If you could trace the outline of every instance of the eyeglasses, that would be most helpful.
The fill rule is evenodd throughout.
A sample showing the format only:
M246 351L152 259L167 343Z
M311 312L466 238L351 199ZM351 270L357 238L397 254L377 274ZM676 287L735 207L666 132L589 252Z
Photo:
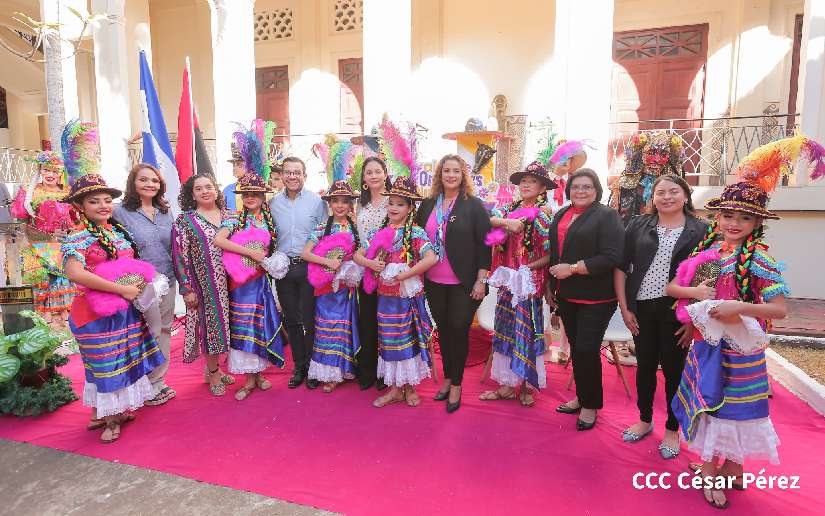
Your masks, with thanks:
M300 171L283 171L281 175L283 176L281 177L298 177L304 174Z
M578 191L589 192L595 189L592 185L571 185L570 188L571 191Z

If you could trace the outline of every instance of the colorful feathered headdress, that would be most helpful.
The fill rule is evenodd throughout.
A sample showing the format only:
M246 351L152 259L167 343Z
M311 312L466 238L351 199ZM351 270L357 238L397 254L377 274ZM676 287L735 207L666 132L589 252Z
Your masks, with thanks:
M417 140L414 124L396 124L386 116L378 128L381 141L380 147L390 173L393 177L413 177L418 170L417 157Z
M242 129L233 133L235 145L248 173L253 173L259 176L265 183L269 182L272 164L269 155L277 124L272 121L265 121L261 119L254 119L249 130Z
M317 144L313 146L313 151L323 162L326 170L328 182L331 185L338 181L346 180L354 191L361 190L361 183L363 163L366 158L375 155L367 146L354 144L349 141L340 141L332 134L327 135L323 144Z
M684 175L683 166L685 160L684 151L684 140L678 135L666 130L657 130L657 131L638 133L633 135L625 148L626 162L624 174L638 174L646 172L645 155L663 152L667 152L667 161L664 172L682 177Z
M63 152L63 160L67 176L68 185L72 185L78 178L88 174L100 174L100 150L98 133L96 124L92 122L83 122L78 119L73 119L65 127L61 136L61 145Z
M584 148L584 142L577 140L561 140L558 146L550 158L551 163L555 166L556 165L563 164L570 160L574 156L583 154L586 152Z
M810 174L812 181L825 175L825 149L818 143L798 133L796 136L782 139L760 146L741 160L735 172L740 181L725 188L720 197L708 200L705 207L710 210L729 210L743 212L762 217L775 219L780 217L766 209L770 194L774 191L782 176L787 176L796 161L800 156L804 157L813 168Z

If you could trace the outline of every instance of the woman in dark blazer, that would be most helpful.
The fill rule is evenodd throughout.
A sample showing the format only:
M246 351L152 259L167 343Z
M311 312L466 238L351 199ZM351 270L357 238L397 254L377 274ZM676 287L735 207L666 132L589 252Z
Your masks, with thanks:
M673 309L674 299L665 295L665 287L675 276L678 264L686 258L706 234L707 224L694 216L690 187L684 179L673 175L661 175L653 184L653 213L634 217L626 228L624 261L621 268L616 269L614 277L619 306L624 322L634 336L637 363L636 382L639 422L623 431L623 442L637 442L653 431L653 402L656 389L658 365L661 364L665 382L666 403L668 416L663 440L659 446L660 455L667 460L679 455L678 423L670 405L679 385L692 331L677 320Z
M570 343L577 397L557 408L560 413L581 413L576 425L578 430L590 430L595 424L598 410L603 406L601 344L609 322L616 309L617 303L613 280L613 269L621 265L624 243L624 228L617 211L600 204L603 190L597 175L592 169L583 168L571 175L565 191L573 204L561 209L555 216L550 228L551 255L549 303L556 304Z
M436 165L431 196L422 202L416 217L416 223L426 231L439 258L439 263L427 271L425 279L425 293L432 314L438 328L445 383L433 399L438 401L447 400L447 412L451 413L459 409L464 368L468 352L469 330L475 313L486 293L486 280L491 263L491 249L483 243L490 226L489 215L480 200L473 195L472 183L466 162L458 155L446 155Z

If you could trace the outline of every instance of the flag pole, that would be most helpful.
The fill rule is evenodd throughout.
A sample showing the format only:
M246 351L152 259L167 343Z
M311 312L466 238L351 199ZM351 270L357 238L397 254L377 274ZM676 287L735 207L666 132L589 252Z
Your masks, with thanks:
M190 126L192 129L192 165L193 175L197 175L198 171L196 148L196 139L194 119L194 113L195 105L192 93L192 79L189 56L187 55L185 59L185 65L187 74L188 92L190 104Z

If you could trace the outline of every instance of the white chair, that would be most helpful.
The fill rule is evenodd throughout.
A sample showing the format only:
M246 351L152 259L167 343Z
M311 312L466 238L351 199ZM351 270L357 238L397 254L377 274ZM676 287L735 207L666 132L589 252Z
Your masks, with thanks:
M611 353L618 375L622 382L627 395L630 399L631 396L629 388L615 343L624 342L628 342L633 340L633 335L623 322L620 310L617 308L612 317L605 332L601 349L608 348ZM572 372L567 384L567 389L569 390L574 380Z

